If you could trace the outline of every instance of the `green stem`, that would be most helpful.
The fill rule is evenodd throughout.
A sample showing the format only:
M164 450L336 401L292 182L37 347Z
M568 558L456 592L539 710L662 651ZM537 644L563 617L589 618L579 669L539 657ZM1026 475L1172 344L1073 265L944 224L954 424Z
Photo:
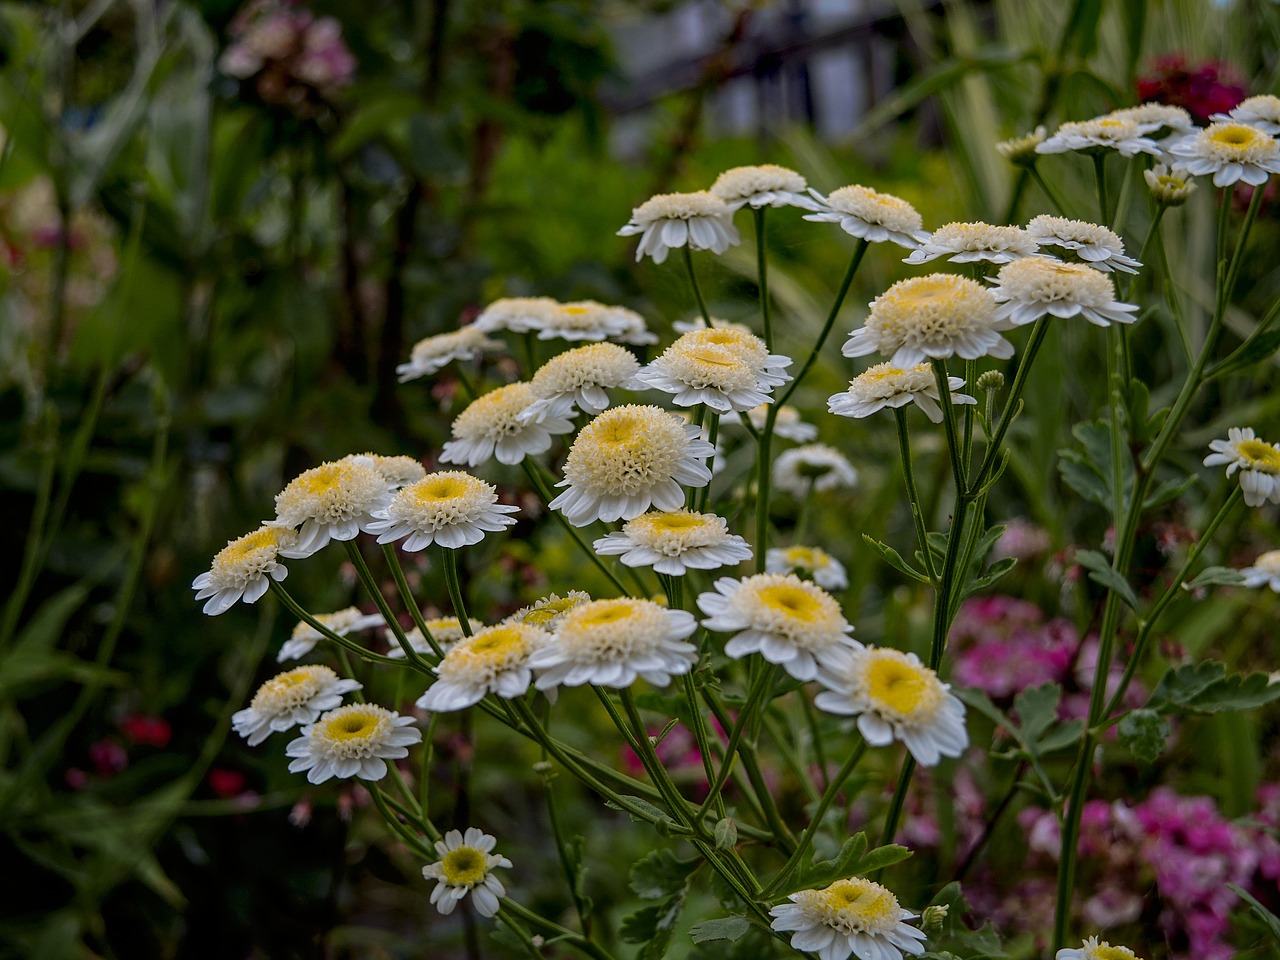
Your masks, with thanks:
M447 589L455 615L459 621L464 637L470 637L473 632L466 611L465 601L460 581L455 550L441 546L440 551Z
M957 435L954 411L945 360L935 357L931 362L936 383L938 387L944 427L951 464L955 489L958 496L963 496L966 491L966 482L962 451Z
M742 736L746 728L748 715L757 709L767 689L772 686L773 672L770 664L770 669L757 668L753 676L744 705L732 727L724 755L720 772L711 784L710 791L701 806L696 817L699 821L706 816L712 805L718 800L720 793L728 779L739 750ZM757 666L754 660L752 665Z
M401 648L409 659L412 647L397 617L380 590L379 586L355 541L345 541L344 547L363 585L396 638ZM427 664L414 664L420 669ZM414 660L418 659L414 650Z
M404 605L409 611L415 625L436 656L443 660L444 651L432 635L419 606L413 595L393 544L383 544L383 552ZM430 667L429 663L405 639L402 645L406 658L418 660L421 666Z
M720 415L713 411L708 411L709 422L707 439L714 449L717 443L720 421ZM705 511L708 503L712 480L710 480L702 487L697 489L695 498L698 510ZM715 459L714 452L706 461L707 470L713 470Z
M1019 400L1026 384L1031 366L1047 332L1049 317L1044 315L1035 322L1022 360L1018 367L999 422L987 448L977 474L967 492L972 496L980 490L1000 457L1000 448L1006 433L1019 412Z
M417 664L401 659L387 657L368 650L348 638L336 633L302 607L287 591L280 581L270 580L269 587L284 607L299 620L306 623L327 639L367 661L382 663L398 666L409 666L434 678L434 671L425 670Z
M701 758L707 783L711 784L715 778L714 761L702 706L697 695L697 690L692 671L683 674L682 682L692 721L692 730ZM724 819L727 814L722 797L716 796L714 805L718 819Z
M886 845L892 843L896 834L910 784L916 764L914 757L909 753L904 759L886 817L881 836L880 845Z
M1058 215L1063 216L1069 216L1068 209L1064 202L1043 177L1037 167L1033 166L1029 168L1031 175L1054 207Z
M760 310L762 321L762 329L767 350L772 353L773 345L767 272L766 239L766 207L753 208L753 215L755 223L758 285Z
M907 491L918 543L926 571L931 581L936 583L937 577L927 539L927 534L911 460L909 432L904 409L899 407L894 409L904 481Z
M1097 148L1092 153L1092 158L1099 206L1100 224L1108 225L1110 221L1107 186L1105 174L1105 156L1101 148Z
M681 248L688 278L700 313L706 327L712 327L711 319L698 283L692 260L691 248L687 244Z

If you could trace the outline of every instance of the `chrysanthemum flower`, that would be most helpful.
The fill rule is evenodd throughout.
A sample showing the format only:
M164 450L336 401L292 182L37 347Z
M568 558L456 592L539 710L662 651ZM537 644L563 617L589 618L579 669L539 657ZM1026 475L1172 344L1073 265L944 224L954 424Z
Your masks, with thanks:
M437 680L416 702L419 707L434 711L452 711L470 707L490 693L509 699L521 696L529 687L532 677L528 661L534 651L550 640L550 635L539 627L517 623L505 623L483 629L453 645L436 667Z
M1254 587L1268 586L1273 592L1280 593L1280 550L1274 550L1263 553L1255 560L1254 564L1239 571L1244 578L1243 586Z
M519 415L523 420L537 422L547 417L566 418L573 416L575 407L594 416L609 407L611 402L606 389L633 388L633 380L641 365L631 352L613 343L597 343L569 350L554 357L537 370L529 382L531 392L537 399Z
M532 653L528 664L539 673L534 685L540 690L586 684L619 688L628 687L640 677L657 686L667 686L673 676L687 673L698 658L697 648L684 640L698 627L694 616L686 611L668 609L650 600L627 597L592 601L576 606L561 618L551 642Z
M772 469L772 479L776 488L799 497L807 496L811 491L822 492L831 490L852 488L857 482L857 471L846 457L833 447L819 442L800 446L783 452L775 460Z
M724 201L735 212L746 204L757 210L767 206L794 206L812 210L817 207L806 193L807 185L804 177L795 171L773 164L735 167L720 174L709 191Z
M925 950L921 941L927 939L923 932L905 922L918 916L901 907L896 897L885 887L871 880L855 877L836 881L826 888L800 891L789 896L790 902L771 907L772 929L792 933L791 945L795 950L815 954L822 960L847 960L855 956L862 960L903 960L903 954L921 955Z
M551 448L552 436L572 432L574 424L568 419L549 416L538 422L522 420L520 416L536 399L528 383L519 382L500 387L481 396L468 405L453 422L451 430L454 439L444 443L439 460L444 463L457 463L475 467L493 456L502 464L518 464L526 455L543 453Z
M315 619L338 636L345 636L385 624L384 618L379 614L363 614L358 607L353 606L330 613L315 615ZM290 638L282 647L277 656L278 663L307 656L324 635L303 620L295 625Z
M1209 119L1216 122L1235 122L1250 125L1271 136L1280 135L1280 97L1266 94L1248 97L1227 113L1216 113L1211 115Z
M739 659L750 653L759 653L769 662L781 665L792 677L808 682L818 676L819 666L829 661L838 649L855 643L848 635L854 628L844 617L836 600L814 583L801 580L793 574L773 574L765 573L738 580L726 577L715 581L715 591L700 594L697 603L707 617L702 624L710 630L736 633L725 645L725 654Z
M643 329L644 323L640 316L627 308L607 305L591 300L558 304L544 315L536 325L531 325L530 329L536 330L538 340L562 339L569 341L600 341L620 337L626 330L635 328L637 324Z
M1107 275L1088 265L1062 262L1052 258L1036 256L1021 259L1001 267L991 292L1000 305L997 312L998 322L1012 326L1029 324L1046 315L1067 318L1079 315L1098 326L1109 326L1111 322L1130 323L1136 319L1132 314L1138 310L1137 306L1116 300L1114 284Z
M653 511L628 521L621 532L612 533L594 542L595 551L602 555L619 555L622 563L632 567L651 566L658 573L680 577L690 569L706 570L736 564L751 558L753 552L743 537L729 533L726 520L716 515L681 509L669 512Z
M815 697L814 705L833 714L857 716L858 728L869 745L884 746L898 738L921 766L934 766L942 756L958 757L968 745L964 706L926 665L913 654L851 642L838 650L825 662L818 678L825 689Z
M1280 504L1280 447L1257 438L1252 428L1233 428L1228 429L1228 440L1211 440L1210 447L1213 452L1203 460L1205 466L1225 465L1228 478L1238 470L1245 503L1249 506L1261 506L1268 500Z
M674 403L679 406L690 407L702 404L719 413L745 411L769 401L769 396L749 363L736 352L722 345L700 339L700 332L696 331L679 338L658 357L639 371L636 376L637 386L643 385L672 394Z
M1160 157L1162 153L1161 145L1146 135L1159 128L1159 123L1139 123L1131 119L1104 117L1083 121L1063 123L1054 134L1035 147L1038 154L1047 154L1104 149L1112 149L1127 157L1132 157L1141 152Z
M334 777L346 779L354 776L367 781L377 781L387 774L387 759L399 759L408 756L408 746L422 741L421 731L414 727L415 719L373 704L355 702L325 713L316 722L304 727L301 736L286 746L286 756L294 758L288 768L290 772L307 771L308 782L320 784Z
M785 405L777 408L774 423L774 434L779 437L800 443L809 443L818 437L818 428L814 425L804 421L799 410L791 405ZM747 412L748 420L757 431L762 431L765 427L770 405L760 405Z
M564 467L564 479L556 485L568 488L549 504L551 509L561 510L572 525L584 526L597 519L608 521L633 519L649 509L676 510L685 504L681 484L700 488L710 482L711 474L704 461L715 453L712 444L700 439L700 427L684 423L681 418L656 406L626 405L609 409L585 425L574 440Z
M919 249L913 251L903 262L911 264L920 264L945 256L953 263L984 261L1001 264L1023 256L1034 254L1037 250L1036 242L1024 229L1014 226L998 226L980 222L954 222L942 226L928 236Z
M899 408L913 402L936 424L942 421L942 412L937 382L930 364L920 364L903 370L887 362L873 365L849 383L847 391L828 397L828 409L832 414L854 418L865 418L885 408ZM976 404L975 397L957 392L966 383L961 377L947 377L953 404Z
M578 590L570 590L562 597L554 592L540 599L533 604L519 610L505 619L503 623L520 623L539 627L549 632L554 631L559 622L567 612L592 599L588 592Z
M827 590L842 590L848 587L847 574L842 564L820 547L797 546L782 548L770 548L766 554L766 573L805 573L810 575L815 583Z
M454 617L427 618L425 622L431 636L442 649L446 650L465 636L458 618ZM417 654L434 655L433 649L419 629L415 627L404 633L411 647ZM388 630L383 634L388 646L386 657L403 660L406 656L393 631ZM474 630L483 629L483 625L473 620L470 624Z
M1117 271L1134 274L1142 263L1125 255L1123 239L1107 227L1083 221L1048 215L1039 215L1028 223L1027 231L1039 246L1054 246L1071 250L1091 266L1104 271Z
M369 532L377 535L377 543L384 544L404 539L401 548L409 552L421 551L435 542L448 549L478 543L486 532L498 532L516 522L509 514L520 512L517 506L498 503L495 486L461 471L442 471L431 474L398 491L379 519L369 525Z
M394 491L425 476L425 469L420 461L410 456L385 456L372 453L348 455L342 462L356 460L371 465L381 475L390 489Z
M345 693L360 689L362 685L354 680L340 678L331 668L320 665L307 665L284 672L263 683L252 699L249 707L232 714L233 729L253 746L263 742L273 732L282 732L294 726L314 723L322 713L338 706Z
M1147 126L1156 129L1163 127L1175 132L1187 132L1195 126L1195 121L1187 110L1179 106L1155 102L1149 102L1137 106L1122 108L1110 112L1103 119L1131 121L1141 126Z
M688 319L682 319L673 321L671 326L673 331L678 334L683 334L700 330L708 330L708 324L700 314ZM751 329L748 325L713 316L710 319L710 328L718 329L727 328L744 333L752 333Z
M732 221L733 210L722 199L707 191L661 194L650 198L632 211L631 221L617 232L619 236L642 235L636 254L637 262L648 253L657 264L664 262L670 249L688 246L690 250L710 250L717 254L723 253L731 246L740 242L740 236Z
M1033 166L1038 157L1037 148L1046 139L1047 133L1045 126L1039 125L1032 132L995 143L995 148L997 152L1011 163L1018 166Z
M538 329L549 315L560 307L558 301L549 297L518 297L500 299L487 305L470 327L483 333L492 333L504 330L520 333Z
M805 215L804 219L819 222L834 222L851 235L870 242L890 241L908 249L916 249L927 237L921 216L911 204L901 198L860 185L850 185L836 190L825 197L810 187L810 194L821 204L817 212Z
M792 378L785 371L792 361L785 355L769 353L765 341L740 324L727 324L689 331L677 340L693 349L703 346L714 346L724 348L746 363L754 373L762 390L788 382Z
M484 353L503 349L502 343L487 336L484 330L471 325L450 332L426 337L416 343L412 349L409 362L396 366L396 372L401 383L435 373L454 360L472 360Z
M456 830L447 831L443 840L435 842L435 848L441 860L423 867L423 878L437 881L429 899L442 915L451 914L459 902L470 894L477 913L488 918L496 915L499 909L499 898L505 897L505 887L492 871L498 868L511 868L512 862L504 856L492 854L497 839L472 826L463 834Z
M1171 167L1161 164L1157 164L1150 169L1142 171L1149 191L1157 202L1169 206L1176 206L1184 203L1196 188L1195 184L1186 168L1176 164Z
M328 462L305 471L289 483L276 497L276 522L298 530L297 540L279 551L282 556L298 558L309 557L324 547L331 540L350 541L373 520L375 512L385 507L393 494L385 477L367 457L353 456L334 462Z
M944 358L956 355L968 360L990 355L1004 360L1013 355L1013 346L999 334L995 319L997 305L990 291L972 280L951 274L938 273L897 282L872 302L864 326L852 332L841 351L848 357L862 356L875 352L890 356L890 362L897 368L907 368L934 358ZM1033 258L1023 258L1006 265L1005 269Z
M1256 127L1243 123L1232 122L1213 124L1197 133L1182 138L1168 147L1168 155L1181 161L1192 175L1204 175L1212 173L1214 186L1225 187L1240 181L1253 186L1259 186L1265 183L1271 174L1280 172L1280 141Z
M287 575L287 568L277 560L283 549L295 543L296 535L292 529L276 524L266 524L253 532L232 540L214 556L210 570L199 575L192 582L196 600L206 600L202 611L208 615L219 615L241 600L253 604L268 590L270 580L283 581Z
M1096 936L1084 940L1082 946L1078 948L1064 948L1057 951L1055 960L1142 960L1131 949L1121 946L1113 946L1105 941L1100 941Z

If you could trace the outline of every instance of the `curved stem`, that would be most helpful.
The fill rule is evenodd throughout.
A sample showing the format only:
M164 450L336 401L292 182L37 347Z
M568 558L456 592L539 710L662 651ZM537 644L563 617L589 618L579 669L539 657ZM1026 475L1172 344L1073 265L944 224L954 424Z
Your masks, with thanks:
M954 411L945 360L934 357L931 362L936 383L938 387L944 427L951 464L955 489L958 496L963 496L966 491L966 480L962 461L963 455L957 435Z
M904 807L906 794L909 788L916 764L914 757L908 753L903 762L883 828L879 845L886 845L892 843L896 834L902 811Z
M894 407L904 481L907 491L918 543L926 571L931 580L936 582L937 577L927 539L927 533L922 513L919 496L915 481L911 459L909 433L904 409Z
M455 615L459 621L464 637L470 637L473 633L466 610L465 600L461 586L458 569L456 551L452 549L441 546L440 551L447 589Z
M764 340L768 351L772 354L773 344L767 271L766 240L766 218L767 206L752 209L755 225L759 300Z
M371 652L345 637L338 635L297 603L279 581L271 580L269 584L272 591L290 613L309 625L327 639L348 650L365 660L399 666L409 666L434 678L434 673L406 660L388 657Z
M1031 366L1047 332L1048 316L1043 316L1035 322L1022 361L1019 365L999 422L987 448L977 474L969 486L968 493L973 496L980 489L999 458L1001 444L1018 411L1019 401L1027 380Z
M413 595L393 544L383 544L383 552L404 605L408 609L416 627L437 657L443 659L444 651L432 635L419 606ZM430 666L406 640L402 645L407 657L421 662L422 666Z
M681 248L687 273L699 311L706 327L712 327L711 319L702 294L694 269L690 247L686 244Z

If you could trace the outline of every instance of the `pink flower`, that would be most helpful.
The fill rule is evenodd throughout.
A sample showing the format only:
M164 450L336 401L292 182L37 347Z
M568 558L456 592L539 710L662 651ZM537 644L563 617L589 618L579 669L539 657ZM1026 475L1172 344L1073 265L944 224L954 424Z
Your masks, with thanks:
M167 746L171 740L172 730L169 722L159 715L130 714L120 720L119 725L122 732L133 744L162 748Z

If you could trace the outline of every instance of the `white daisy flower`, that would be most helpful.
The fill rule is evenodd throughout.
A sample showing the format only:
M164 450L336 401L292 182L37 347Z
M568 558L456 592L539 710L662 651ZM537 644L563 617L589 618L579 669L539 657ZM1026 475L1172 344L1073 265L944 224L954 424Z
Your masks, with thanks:
M559 622L567 612L592 599L588 592L577 590L569 590L563 598L554 592L532 604L519 610L505 619L503 623L521 623L539 627L549 632L554 631Z
M899 408L914 402L934 424L942 421L941 399L933 369L929 364L919 364L904 370L886 362L874 365L851 381L847 391L828 397L828 409L832 414L854 418L865 418L885 408ZM947 377L953 404L977 404L974 397L957 392L966 383L961 377Z
M1014 226L998 226L980 222L954 222L942 226L928 236L919 249L913 251L903 262L910 264L920 264L945 256L952 262L960 263L982 261L1000 264L1038 252L1036 242L1024 229Z
M1142 960L1131 949L1121 946L1113 946L1105 941L1100 941L1096 936L1084 940L1082 946L1078 948L1064 948L1057 951L1055 960Z
M1280 135L1280 97L1265 94L1249 97L1225 114L1220 113L1211 115L1209 120L1217 122L1232 122L1250 125L1271 136Z
M330 613L315 615L315 619L335 634L342 637L386 624L381 614L363 614L358 607L353 606ZM325 635L305 621L300 621L295 625L290 638L282 647L277 656L277 663L307 656Z
M692 614L682 610L671 610L649 600L626 597L591 601L574 607L561 618L551 642L532 653L528 664L539 673L535 685L539 690L588 684L617 688L629 687L639 677L656 686L667 686L673 676L687 673L698 658L697 647L684 641L698 626Z
M337 462L328 462L305 471L289 483L276 497L276 522L298 530L297 539L291 544L280 548L280 554L285 557L304 558L315 554L332 540L351 541L374 520L374 515L390 502L392 491L386 479L369 458L353 455Z
M771 907L772 929L792 933L791 946L798 951L815 954L822 960L903 960L904 954L919 955L924 952L923 940L928 939L923 932L905 922L918 916L901 907L896 897L885 887L871 880L855 877L836 881L826 888L805 890L789 895L791 902Z
M1280 172L1280 141L1256 127L1242 123L1215 123L1197 133L1187 135L1168 147L1168 155L1181 161L1192 175L1206 175L1212 173L1214 186L1225 187L1240 181L1253 186L1259 186L1265 183L1271 174Z
M383 477L384 481L392 491L396 490L425 476L426 471L421 462L415 458L407 456L384 456L372 453L365 453L347 456L344 461L356 460L371 465Z
M423 878L437 881L429 899L442 915L450 915L461 900L470 894L477 913L486 917L494 917L500 908L499 899L505 896L505 887L492 871L498 868L511 868L512 862L504 856L492 854L497 839L472 826L463 834L456 830L447 831L442 841L435 842L435 848L441 860L423 867Z
M728 350L748 365L756 376L760 390L778 386L791 380L790 375L785 372L792 362L786 355L769 353L764 340L743 326L734 324L689 331L677 340L694 348L705 345L712 345Z
M425 623L431 636L442 649L446 650L465 636L458 618L454 617L426 618ZM434 655L434 651L420 629L415 627L405 632L405 636L411 647L416 653L429 656ZM393 659L405 659L406 655L393 631L388 630L383 634L388 646L386 656ZM482 624L471 621L472 628L477 630L483 628Z
M735 167L720 174L710 189L711 193L724 201L735 212L747 204L755 210L766 207L795 206L810 210L818 209L815 204L806 193L807 185L805 178L795 171L773 164Z
M857 727L869 745L884 746L898 738L921 766L935 766L941 757L959 757L968 744L964 706L932 670L922 664L914 654L852 642L842 647L824 664L818 680L826 688L815 697L814 704L827 712L857 717Z
M437 680L416 702L417 706L433 711L453 711L473 706L490 693L509 699L521 696L529 687L532 677L528 661L534 651L549 641L550 636L545 630L529 624L506 623L482 629L453 645L435 668Z
M377 535L377 543L382 544L403 540L401 548L408 552L418 552L435 542L448 549L479 543L486 532L498 532L515 523L515 519L505 515L520 512L517 506L498 503L495 486L461 471L442 471L433 473L398 491L379 519L369 525L369 532Z
M708 326L701 314L686 320L677 320L672 322L672 329L676 334L681 334L708 329ZM710 319L710 327L715 329L728 328L745 333L752 333L750 327L745 324L713 316Z
M408 756L408 746L421 742L422 732L414 726L415 720L374 704L354 703L330 711L302 729L302 736L288 744L285 755L293 759L288 768L290 772L306 772L309 783L320 784L334 777L346 779L354 776L367 781L377 781L387 774L387 759L399 759Z
M539 329L544 320L560 307L559 302L549 297L518 297L500 299L487 305L470 327L483 333L492 333L504 330L519 333Z
M1152 197L1159 203L1174 206L1184 203L1196 187L1191 175L1184 166L1174 164L1171 168L1164 164L1157 164L1150 169L1142 171Z
M639 315L627 308L607 305L590 300L558 304L529 329L536 330L538 340L562 339L569 341L601 341L613 338L620 338L625 331L635 328L638 320L639 329L644 329L644 321Z
M1047 132L1045 126L1039 125L1032 132L995 143L995 150L1011 163L1020 166L1033 166L1038 157L1037 147L1046 140Z
M636 254L637 262L647 254L658 264L664 262L670 249L687 246L691 250L710 250L718 255L740 242L740 236L732 221L733 211L724 200L707 191L655 195L633 210L631 221L617 232L619 236L642 235Z
M1243 585L1250 587L1256 587L1267 586L1274 592L1280 593L1280 550L1274 550L1263 553L1255 560L1254 564L1238 571L1244 578Z
M716 515L681 509L669 512L653 511L628 521L621 532L612 533L594 542L595 551L602 555L620 555L622 563L631 567L650 566L658 573L681 577L690 569L708 570L737 564L751 558L752 550L744 538L729 533L726 520Z
M537 399L519 415L523 420L537 422L547 417L566 418L574 415L575 407L594 416L609 407L611 402L606 390L620 388L637 389L632 383L641 366L633 353L613 343L597 343L569 350L554 357L537 370L529 382L531 392Z
M973 280L951 274L937 273L896 282L872 302L864 326L852 332L842 350L844 356L856 357L878 352L889 357L894 367L907 368L934 358L958 356L968 360L990 355L1004 360L1013 355L1013 345L1001 336L995 320L997 306L991 292ZM1023 258L1006 265L1006 269L1033 258Z
M816 443L800 446L783 452L775 459L772 469L772 479L776 488L799 497L808 496L811 491L821 492L839 489L849 489L856 485L858 477L857 471L846 457L836 449L826 444Z
M766 573L807 573L821 587L829 591L846 589L848 585L847 574L842 564L820 547L796 546L782 548L770 548L766 553Z
M804 421L799 410L791 405L785 405L777 408L774 424L774 434L779 437L801 443L807 443L816 440L819 429L814 425ZM747 412L748 420L757 431L761 431L765 428L769 405L760 405Z
M483 353L504 349L502 343L487 336L485 331L471 324L454 331L427 337L417 342L412 349L409 362L396 366L396 372L401 383L435 373L454 360L474 360Z
M323 712L339 706L345 693L361 689L362 685L354 680L342 679L329 667L309 664L284 672L263 683L252 699L249 707L232 714L232 724L235 732L246 738L249 746L255 746L266 740L270 733L284 731L296 725L303 725L315 722Z
M838 602L821 587L790 574L765 573L738 580L726 577L715 581L715 591L700 594L697 603L708 617L701 623L710 630L737 633L726 643L725 654L739 659L751 653L759 653L769 662L781 665L792 676L801 681L815 680L820 666L832 658L838 650L856 642L848 636L854 629L843 616Z
M522 420L520 415L537 399L528 383L516 382L496 389L477 398L460 413L451 426L453 439L445 443L439 458L441 462L478 466L494 456L501 463L510 465L520 463L526 455L543 453L551 448L552 436L573 432L573 422L565 418L548 416L537 422Z
M1139 153L1147 153L1158 158L1162 155L1162 146L1146 135L1160 128L1160 123L1139 123L1132 119L1104 117L1083 121L1065 122L1048 138L1035 147L1038 154L1053 154L1071 151L1087 151L1101 149L1112 149L1127 157L1132 157Z
M684 408L701 404L721 414L748 410L770 400L766 385L762 384L752 366L737 352L725 346L702 338L703 330L681 336L658 357L639 371L636 376L637 387L649 387L673 394L673 403ZM715 333L719 331L709 330L704 333Z
M1048 215L1039 215L1031 220L1027 227L1027 231L1039 246L1055 246L1071 250L1091 266L1107 272L1116 271L1135 274L1142 263L1125 255L1123 239L1107 227L1083 221Z
M1195 122L1189 112L1182 107L1155 102L1149 102L1136 106L1117 109L1105 115L1104 119L1132 121L1141 126L1150 126L1154 129L1164 127L1177 133L1187 132L1194 128Z
M1210 447L1213 452L1203 460L1205 466L1227 465L1226 474L1229 478L1238 470L1245 503L1253 507L1260 506L1269 500L1274 503L1280 503L1280 447L1257 438L1252 428L1233 428L1228 429L1228 440L1211 440Z
M905 200L861 185L850 185L836 190L826 197L811 188L809 192L820 204L818 211L804 216L807 221L838 223L845 232L869 242L889 241L909 249L914 249L929 237L923 229L923 221L917 210Z
M215 555L209 571L200 574L192 582L196 600L206 600L202 611L208 615L218 615L229 609L239 600L253 604L268 590L270 580L283 581L287 575L287 569L278 559L282 554L282 548L289 548L296 540L296 534L291 528L276 524L265 524L254 532L232 540Z
M1067 318L1079 315L1098 326L1109 326L1112 322L1133 323L1138 306L1116 300L1113 282L1107 275L1088 265L1062 262L1050 257L1037 256L1020 259L1003 266L994 281L991 293L1000 305L996 314L998 322L1011 326L1020 326L1031 323L1045 315Z
M551 509L561 510L573 526L584 526L598 519L606 521L630 520L652 508L675 510L684 506L684 491L681 486L702 487L710 482L711 474L704 461L715 453L712 444L700 438L700 428L682 421L678 416L656 406L626 405L609 409L585 425L574 440L564 466L564 478L556 486L568 488L548 504Z

